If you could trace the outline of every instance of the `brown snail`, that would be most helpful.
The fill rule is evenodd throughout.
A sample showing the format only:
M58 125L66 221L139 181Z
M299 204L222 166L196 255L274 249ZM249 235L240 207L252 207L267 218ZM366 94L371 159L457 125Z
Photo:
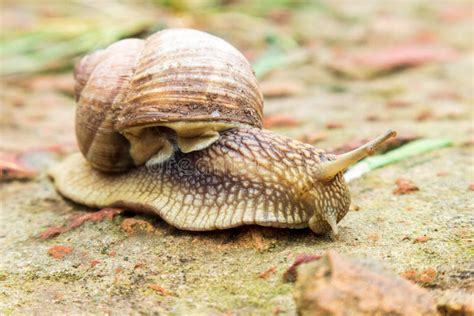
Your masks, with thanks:
M131 152L131 157L105 168L89 158L90 153L80 145L83 155L73 154L53 168L50 173L59 192L66 197L78 203L93 207L123 207L138 212L156 214L175 227L187 230L203 230L224 229L249 224L277 227L299 228L308 227L313 231L320 234L332 231L337 234L337 223L347 214L350 204L350 195L342 173L350 165L372 153L385 141L396 134L389 131L365 145L346 154L335 156L309 145L260 128L262 100L253 73L250 79L242 79L252 97L233 97L229 102L225 97L227 92L215 99L193 96L207 112L212 102L218 109L221 101L230 106L243 106L243 110L236 110L228 118L235 118L235 113L252 113L245 119L206 121L202 115L195 121L192 113L189 120L185 115L190 109L185 102L167 106L167 117L173 117L173 125L163 124L162 116L156 120L160 125L145 125L145 129L134 134L135 130L120 129L98 135L120 139L116 152L125 155ZM123 120L129 118L137 120L134 115L121 115L128 111L118 102L112 116L103 115L99 132L104 125L107 132L114 126L128 126ZM92 104L93 114L84 114L85 109L78 109L76 129L79 143L83 137L81 130L84 126L88 134L93 132L84 116L93 121L103 103ZM83 87L83 83L107 72L93 72L88 80L77 72L78 90L81 94L78 107L90 82ZM119 84L117 99L122 99L121 94L142 96L131 88L124 93ZM194 91L202 88L176 81L175 86ZM138 162L134 150L144 149L147 153ZM114 158L108 148L102 153L100 148L91 148L98 152ZM83 73L90 73L88 63L83 62L78 66L87 68ZM116 171L130 168L122 173L104 172L100 170ZM140 145L139 136L149 137ZM134 79L130 76L126 76L123 84ZM97 140L96 144L89 147L99 146L104 140ZM176 56L176 65L181 64L180 56ZM159 113L150 101L147 105ZM90 59L104 59L91 54ZM184 132L188 129L198 132L191 134ZM218 128L213 127L214 122L221 124ZM130 145L127 139L139 143ZM156 122L153 118L145 116L151 122ZM194 69L188 68L187 73L193 73ZM248 101L234 103L236 99ZM153 163L142 164L147 159ZM252 72L247 69L239 74ZM148 76L139 76L140 81ZM105 111L110 108L105 103ZM176 117L184 118L181 122ZM152 80L151 85L158 82ZM134 164L138 167L129 168Z

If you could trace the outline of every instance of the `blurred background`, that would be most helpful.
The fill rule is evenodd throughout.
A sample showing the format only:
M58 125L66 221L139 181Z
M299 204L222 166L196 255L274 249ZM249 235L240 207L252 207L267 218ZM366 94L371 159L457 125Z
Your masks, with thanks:
M337 151L334 144L365 139L388 127L402 127L402 135L410 138L451 131L457 119L472 119L472 110L473 3L469 1L430 1L424 0L402 1L353 1L227 0L71 1L48 0L38 1L15 1L3 0L0 9L1 34L0 41L1 65L0 151L14 153L37 148L66 152L76 150L73 129L74 105L72 67L81 55L127 37L145 37L164 28L177 27L195 28L209 32L225 39L242 51L252 64L265 97L266 127L279 130L293 137ZM463 124L464 138L471 138L469 124Z

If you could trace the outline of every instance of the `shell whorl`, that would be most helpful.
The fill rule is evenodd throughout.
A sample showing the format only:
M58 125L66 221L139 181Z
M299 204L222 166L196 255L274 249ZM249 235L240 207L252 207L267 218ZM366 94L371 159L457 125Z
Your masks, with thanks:
M106 171L118 171L123 170L133 165L133 161L129 154L129 144L126 138L117 131L115 124L123 106L122 100L127 93L129 82L134 72L139 56L144 44L142 40L128 39L115 43L104 50L85 57L76 68L76 91L80 91L76 97L78 101L76 112L76 135L80 150L88 161L96 168Z
M199 120L234 121L256 127L262 127L263 107L263 98L250 64L240 52L224 40L203 32L187 29L169 29L154 34L147 39L135 73L131 81L129 92L126 102L129 106L125 109L118 123L118 128L123 129L156 121L161 122L167 122L180 120L193 121ZM141 111L135 111L134 103L141 106Z
M155 127L171 128L178 137L184 137L180 144L194 144L187 139L195 137L208 137L208 143L215 141L217 132L234 127L249 126L262 128L263 98L250 65L243 55L224 40L203 32L187 29L169 29L156 33L145 40L128 39L117 42L107 48L85 56L75 67L75 89L78 106L76 114L76 131L80 150L93 167L103 171L122 171L134 165L140 165L154 154L167 146L170 137Z

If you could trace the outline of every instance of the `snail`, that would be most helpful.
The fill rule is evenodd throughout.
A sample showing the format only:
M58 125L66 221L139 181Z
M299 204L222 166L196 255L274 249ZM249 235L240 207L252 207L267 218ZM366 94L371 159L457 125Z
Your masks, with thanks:
M222 40L202 32L183 29L171 29L156 33L144 41L131 39L119 41L108 48L85 57L78 63L75 72L78 107L76 114L76 133L81 153L71 155L50 170L50 174L59 193L75 202L92 207L121 207L138 212L158 215L171 225L184 230L202 231L228 228L251 224L274 227L295 228L309 227L315 233L322 234L332 231L337 235L337 224L349 210L350 194L342 172L350 165L372 153L384 142L396 134L391 130L349 153L337 156L309 145L261 128L263 100L250 65L237 50Z

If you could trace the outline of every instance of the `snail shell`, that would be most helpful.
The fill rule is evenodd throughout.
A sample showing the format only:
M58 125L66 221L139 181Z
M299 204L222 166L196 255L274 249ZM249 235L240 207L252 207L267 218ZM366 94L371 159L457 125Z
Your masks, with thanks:
M175 227L187 230L204 230L223 229L249 224L277 227L299 228L308 227L316 233L321 234L331 230L337 234L337 223L347 214L350 204L350 194L342 173L351 164L374 152L380 145L396 133L390 131L355 150L339 156L331 155L310 145L268 131L255 128L240 128L222 132L221 138L206 149L186 154L178 153L166 163L150 166L141 166L119 174L104 173L93 169L80 154L72 155L55 167L51 173L58 191L66 197L78 203L93 207L122 207L139 212L156 214Z
M75 69L77 109L76 116L76 134L80 150L95 169L111 172L123 171L133 166L139 166L146 162L157 163L167 160L173 155L176 144L182 152L187 153L205 148L217 140L221 131L236 127L262 127L263 98L250 65L243 55L224 40L203 32L187 29L169 29L153 34L145 40L127 39L119 41L80 60Z

